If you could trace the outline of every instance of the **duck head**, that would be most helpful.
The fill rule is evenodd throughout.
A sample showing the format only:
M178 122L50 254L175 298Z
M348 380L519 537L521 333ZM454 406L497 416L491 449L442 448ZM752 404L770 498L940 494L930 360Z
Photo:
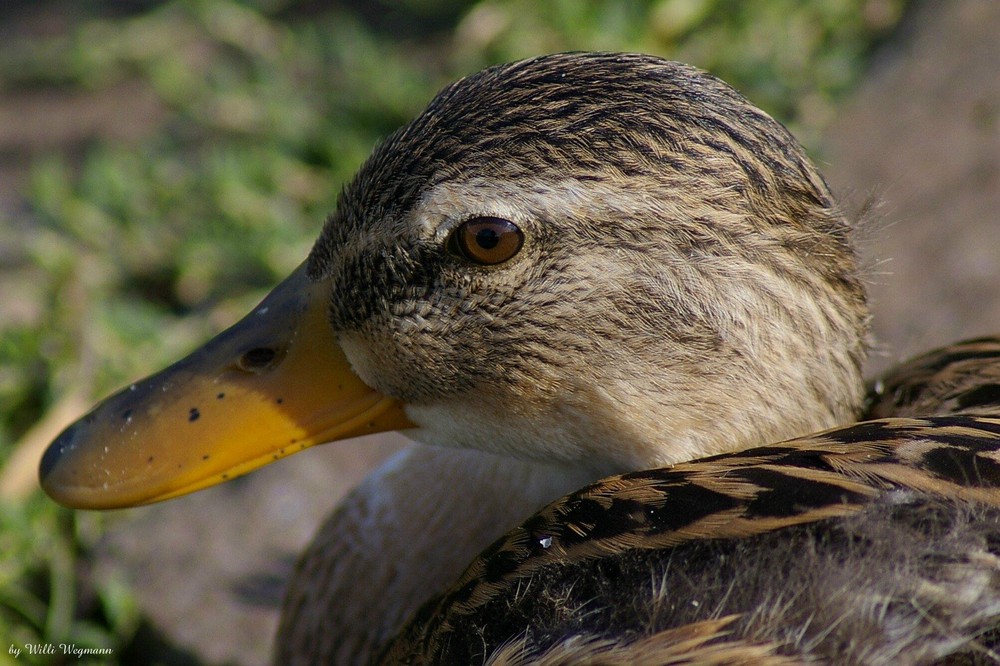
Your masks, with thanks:
M110 397L53 441L41 464L42 487L56 500L75 507L113 507L155 501L214 484L313 444L380 430L405 429L418 441L593 469L598 474L662 465L781 439L852 420L860 403L868 316L847 221L799 145L782 126L716 78L684 65L638 54L559 54L490 68L443 89L422 114L381 143L347 186L305 264L242 321L175 365Z

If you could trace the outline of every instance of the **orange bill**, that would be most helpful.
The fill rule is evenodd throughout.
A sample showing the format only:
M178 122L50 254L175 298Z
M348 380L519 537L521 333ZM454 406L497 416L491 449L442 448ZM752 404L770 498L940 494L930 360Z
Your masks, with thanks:
M271 292L252 313L183 360L109 397L55 438L43 457L40 468L41 487L55 500L72 508L109 509L155 502L211 486L313 445L383 431L412 428L399 403L372 390L353 373L326 319L329 283L311 283L302 266Z

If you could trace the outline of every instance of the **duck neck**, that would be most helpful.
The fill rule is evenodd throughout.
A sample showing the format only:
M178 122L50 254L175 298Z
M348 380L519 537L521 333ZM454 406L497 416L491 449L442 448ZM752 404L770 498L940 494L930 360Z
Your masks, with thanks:
M449 449L415 444L387 461L351 493L321 528L293 574L276 642L275 663L294 663L294 647L308 645L311 658L321 654L323 663L366 663L421 604L456 579L479 552L534 511L600 476L598 472L578 467L555 466L500 457L478 451Z

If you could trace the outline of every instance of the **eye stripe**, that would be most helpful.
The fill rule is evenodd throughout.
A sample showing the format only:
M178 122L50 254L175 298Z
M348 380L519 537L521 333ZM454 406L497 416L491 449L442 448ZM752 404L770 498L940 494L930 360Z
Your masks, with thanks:
M458 226L448 239L448 247L451 252L471 262L481 265L495 265L509 260L519 252L524 242L524 233L512 222L501 218L484 216L470 219Z

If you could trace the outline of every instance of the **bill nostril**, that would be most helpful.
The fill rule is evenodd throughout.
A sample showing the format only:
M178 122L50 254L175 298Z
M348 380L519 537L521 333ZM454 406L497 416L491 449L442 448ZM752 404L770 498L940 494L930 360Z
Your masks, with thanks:
M248 372L258 372L267 368L274 362L278 355L278 351L271 347L259 347L248 350L244 353L237 362L237 367L241 370Z

